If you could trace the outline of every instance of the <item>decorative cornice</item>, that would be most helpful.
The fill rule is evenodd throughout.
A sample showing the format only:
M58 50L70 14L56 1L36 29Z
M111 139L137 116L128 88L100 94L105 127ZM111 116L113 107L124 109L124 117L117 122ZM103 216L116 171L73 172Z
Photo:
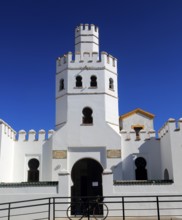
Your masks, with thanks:
M86 37L90 36L93 36L97 38L98 39L100 38L94 34L80 34L76 36L75 35L75 39L81 36L88 36Z
M79 41L79 42L74 45L76 45L84 43L90 43L98 45L100 44L93 42L95 41Z
M77 67L69 67L65 68L62 70L56 73L56 75L57 75L65 71L66 70L86 70L84 69L89 70L106 70L114 74L115 75L119 75L115 72L114 72L107 68L103 67L88 67L88 65L85 69L85 66L83 67L80 68L80 67L75 68ZM100 62L101 64L101 61L96 61L99 63ZM71 62L74 63L74 62L75 61ZM81 60L80 63L82 63Z
M61 95L55 98L58 99L66 95L107 95L117 99L119 98L108 93L103 92L99 92L91 93L87 92L89 93L66 93L63 95Z

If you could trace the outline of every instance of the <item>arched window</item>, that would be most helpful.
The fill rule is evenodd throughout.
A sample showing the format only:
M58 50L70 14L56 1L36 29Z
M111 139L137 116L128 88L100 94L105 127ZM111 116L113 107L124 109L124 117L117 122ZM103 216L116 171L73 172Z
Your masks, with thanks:
M39 160L38 160L34 158L32 160L31 158L28 162L28 168L29 166L28 175L28 182L38 182L39 180L39 169L38 171L39 164Z
M59 91L63 90L64 88L64 79L61 79L59 83L60 83L59 86Z
M91 79L90 83L90 87L97 87L97 77L95 76L91 76L91 78L89 79Z
M76 79L76 87L82 87L82 77L81 76L77 76Z
M142 157L138 157L135 161L136 168L135 172L136 176L136 180L147 180L147 171L146 167L147 163L145 159Z
M82 120L83 124L93 124L93 120L92 115L93 112L91 108L87 107L85 107L82 112L83 114L83 120L82 118L83 122Z
M112 78L109 78L109 89L114 90L114 82Z

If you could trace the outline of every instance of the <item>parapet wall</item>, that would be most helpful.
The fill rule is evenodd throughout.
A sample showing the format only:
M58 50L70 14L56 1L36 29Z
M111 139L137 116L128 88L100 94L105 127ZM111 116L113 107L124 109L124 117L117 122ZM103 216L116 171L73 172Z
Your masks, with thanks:
M16 137L16 141L44 141L48 139L53 135L54 131L55 130L49 130L46 134L46 131L42 129L38 131L38 133L34 130L32 129L27 132L24 130L20 130L17 135Z
M182 136L182 118L180 118L177 122L175 119L171 118L169 119L168 120L159 131L158 133L159 137L159 138L163 138L165 135L169 133L169 131L172 132L176 132L181 133Z
M13 129L5 122L2 120L0 120L0 125L2 128L2 135L6 135L8 138L13 140L14 141L43 141L48 139L53 135L54 131L55 130L49 130L47 133L46 131L42 129L37 132L36 131L32 129L27 132L24 130L20 130L18 133Z
M81 35L81 34L84 35L94 35L98 37L99 32L99 28L93 24L81 24L75 28L75 37L77 37Z
M2 133L8 136L10 139L15 140L16 135L16 131L4 121L1 119L0 120L0 125L2 129Z
M178 121L174 120L176 119L170 118L162 127L158 132L158 136L157 138L155 130L145 131L147 130L141 130L137 139L136 134L136 133L132 128L129 132L125 130L121 130L121 135L123 139L123 140L128 141L132 140L136 141L143 140L150 140L152 138L160 139L164 137L164 136L170 132L177 132L182 135L182 119L181 117Z
M57 58L57 65L56 63L57 69L57 73L59 73L68 68L74 68L72 69L79 68L93 68L107 68L115 73L117 73L117 59L113 57L113 56L105 52L101 52L101 58L99 53L95 52L89 53L91 52L84 52L83 54L79 53L75 53L75 57L73 59L73 56L72 52L68 52L68 53L62 56Z
M145 131L147 130L141 130L138 137L137 138L136 133L134 129L132 129L128 132L125 130L121 130L121 136L124 141L144 141L149 140L153 138L156 138L156 134L155 130Z

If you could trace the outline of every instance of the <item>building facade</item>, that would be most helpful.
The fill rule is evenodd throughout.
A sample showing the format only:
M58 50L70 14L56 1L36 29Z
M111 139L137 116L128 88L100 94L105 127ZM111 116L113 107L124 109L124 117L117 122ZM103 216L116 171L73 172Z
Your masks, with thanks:
M159 194L182 193L182 174L180 168L182 165L181 154L182 156L182 118L177 122L173 119L169 119L161 129L157 138L154 130L153 123L154 115L139 108L134 110L119 117L118 108L118 104L117 59L105 52L99 52L99 29L94 25L85 25L76 26L75 33L75 51L73 55L70 51L63 56L58 58L56 62L56 115L55 130L51 130L46 133L45 130L41 130L36 133L33 129L27 132L22 130L17 133L12 127L2 120L0 122L0 182L0 192L2 201L14 200L18 198L24 198L26 194L37 197L48 195L73 196L116 195L121 195ZM13 183L51 182L55 181L59 183L58 190L51 188L37 190L14 187ZM7 184L7 188L1 187L5 183ZM136 187L142 183L142 187Z

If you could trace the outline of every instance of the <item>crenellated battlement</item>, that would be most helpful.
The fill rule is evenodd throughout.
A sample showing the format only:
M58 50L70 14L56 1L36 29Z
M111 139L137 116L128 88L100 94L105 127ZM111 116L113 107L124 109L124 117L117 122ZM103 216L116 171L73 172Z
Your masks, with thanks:
M32 129L27 132L25 130L21 130L18 132L17 133L14 129L1 119L0 118L0 123L2 134L11 139L14 141L43 141L48 139L53 135L54 131L55 130L49 130L47 133L46 131L42 129L37 132L36 131Z
M75 28L75 37L77 37L81 35L88 35L93 34L98 37L99 31L99 29L96 25L92 24L81 24Z
M102 69L106 68L115 73L117 73L117 59L111 55L105 52L103 52L99 53L99 28L93 24L81 24L75 28L75 53L69 52L66 54L57 58L57 63L56 65L57 69L57 73L59 73L67 69L84 69L82 68Z
M42 129L38 131L38 133L34 130L32 129L27 132L24 130L20 130L17 135L16 140L17 141L31 141L29 142L34 141L44 141L48 139L53 135L54 131L55 130L49 130L46 134L46 131Z
M174 120L176 119L170 118L162 127L158 132L159 138L160 138L164 137L167 133L172 132L180 132L182 135L182 119L181 117L178 121Z
M85 52L82 54L78 52L76 53L74 58L72 52L68 52L68 53L62 56L57 58L57 73L61 72L66 69L69 68L81 69L84 68L107 68L116 73L117 73L117 59L111 55L105 52L101 52L101 54L100 54L96 52L89 53L91 52Z
M99 32L98 27L92 24L91 25L87 24L80 24L80 26L76 27L75 30L75 52L79 52L82 54L85 52L99 52Z
M155 130L145 131L147 130L142 130L139 132L139 136L137 136L135 131L136 130L132 129L128 132L125 130L121 130L121 136L124 141L145 141L149 140L153 138L156 138L156 134Z
M2 127L2 133L8 136L10 139L15 140L16 136L16 131L9 125L4 121L1 119L0 120L0 124Z

